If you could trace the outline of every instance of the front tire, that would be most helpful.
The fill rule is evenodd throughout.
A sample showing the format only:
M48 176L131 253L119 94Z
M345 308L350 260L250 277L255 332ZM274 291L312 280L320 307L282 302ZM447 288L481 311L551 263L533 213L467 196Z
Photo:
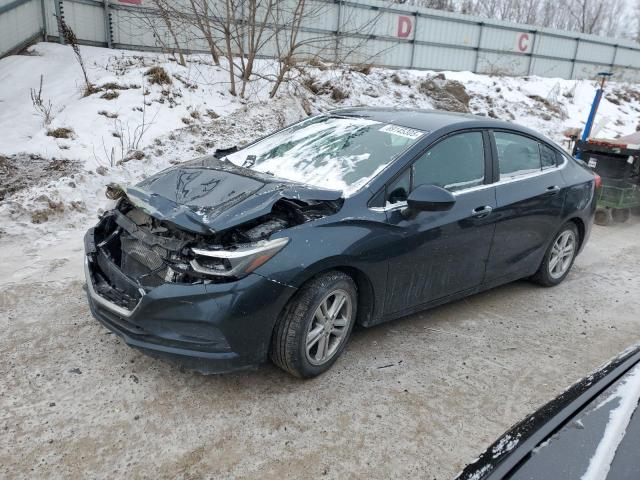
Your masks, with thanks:
M532 278L532 280L541 285L547 287L551 287L560 284L567 276L574 262L579 244L580 239L577 227L573 222L567 222L559 231L554 238L547 250L539 268Z
M285 308L275 327L271 342L270 355L273 362L279 367L300 378L309 378L317 376L326 371L333 365L344 349L354 325L357 311L357 288L351 277L341 271L331 271L314 278L302 286L300 290Z

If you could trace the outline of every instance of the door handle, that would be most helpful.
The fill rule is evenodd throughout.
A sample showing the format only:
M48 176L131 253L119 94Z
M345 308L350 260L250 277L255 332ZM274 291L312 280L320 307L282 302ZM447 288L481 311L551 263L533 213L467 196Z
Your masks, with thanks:
M561 189L560 187L556 185L552 185L552 186L547 187L545 194L546 195L555 195L559 193Z
M472 216L476 217L477 218L482 218L487 216L491 213L493 209L492 207L487 205L488 206L481 206L476 208L472 210Z

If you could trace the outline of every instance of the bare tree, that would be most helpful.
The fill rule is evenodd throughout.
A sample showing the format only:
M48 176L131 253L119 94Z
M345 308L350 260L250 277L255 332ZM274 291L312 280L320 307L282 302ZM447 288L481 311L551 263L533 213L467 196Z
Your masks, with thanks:
M568 5L568 10L575 23L575 29L582 33L595 34L597 30L605 9L605 2L596 0L573 0Z
M293 60L297 49L301 46L298 41L298 36L302 20L304 16L306 0L298 0L293 10L290 21L290 29L288 33L284 28L282 32L286 38L286 48L282 43L281 35L275 35L276 53L276 57L278 62L276 78L273 86L270 92L270 97L274 97L286 76L290 71L294 64ZM279 5L274 12L274 24L281 20L282 10Z
M368 56L365 52L372 31L380 18L380 14L370 17L359 17L355 9L351 9L350 13L344 14L340 19L337 32L331 32L301 35L304 24L313 24L314 20L327 14L327 5L307 0L297 0L293 2L281 2L274 9L274 25L278 25L278 31L274 37L277 65L275 80L270 92L270 96L274 97L297 63L297 59L304 59L308 61L329 60L335 64L348 63L368 64L373 63L373 59L383 52L371 50ZM329 51L332 58L327 58L327 50L326 45L334 43L333 50Z
M270 20L273 16L272 12L280 2L277 0L241 0L240 3L244 14L241 22L234 18L235 30L234 39L239 56L242 84L240 96L244 97L247 85L251 78L256 57L263 49L271 38L273 38L277 30L273 29L267 29ZM303 4L302 9L304 11L304 0L300 0L297 4ZM232 14L237 10L233 9Z
M624 0L568 0L561 2L557 0L462 0L458 5L457 10L464 13L502 20L558 29L577 31L583 33L616 37L629 37L628 18L624 13L628 6Z
M155 40L156 44L160 47L162 51L173 55L182 66L186 65L184 54L183 42L184 38L180 33L182 29L179 16L175 15L174 2L166 0L149 0L149 4L152 6L141 11L123 11L122 15L127 17L130 23L139 22L142 31L150 30Z
M175 46L175 49L178 54L180 65L185 66L186 64L182 49L178 40L174 24L172 20L172 11L171 4L163 0L150 0L157 10L159 15L171 36Z
M211 11L208 0L189 0L190 13L197 28L202 34L207 43L212 59L215 65L220 65L219 56L219 49L214 39L214 29L212 26Z
M259 78L274 81L269 94L274 97L299 58L310 58L323 55L326 51L326 45L335 43L335 54L332 60L338 62L348 57L367 43L371 28L379 18L379 14L373 19L343 18L338 32L313 30L307 30L315 21L335 6L331 3L308 0L184 0L177 2L166 0L150 0L155 8L143 10L141 14L146 25L165 25L180 52L180 45L206 45L215 64L227 69L229 81L229 93L246 98L249 84ZM261 57L276 57L276 74L256 72L256 60ZM350 48L338 55L342 38L350 37ZM174 27L175 23L180 25L180 33Z

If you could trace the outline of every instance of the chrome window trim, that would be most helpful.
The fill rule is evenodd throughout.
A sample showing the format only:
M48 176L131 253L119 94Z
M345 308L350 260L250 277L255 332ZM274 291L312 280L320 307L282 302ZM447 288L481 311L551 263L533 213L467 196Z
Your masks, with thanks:
M451 193L456 197L471 192L483 190L487 188L513 183L520 181L545 175L552 172L562 170L568 163L568 159L564 158L564 162L560 165L553 167L549 167L536 172L507 178L499 180L493 183L480 185L456 191ZM383 207L369 207L369 210L377 212L385 212L394 210L400 208L405 208L408 202L404 201L396 204Z

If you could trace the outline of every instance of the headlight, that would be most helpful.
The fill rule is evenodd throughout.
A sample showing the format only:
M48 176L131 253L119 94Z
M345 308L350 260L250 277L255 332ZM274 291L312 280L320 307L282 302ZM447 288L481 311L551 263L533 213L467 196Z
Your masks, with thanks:
M194 271L208 275L239 278L247 275L254 270L265 263L284 247L288 242L290 238L277 238L277 239L252 243L247 244L232 250L209 250L194 248L190 249L196 257L189 262Z

